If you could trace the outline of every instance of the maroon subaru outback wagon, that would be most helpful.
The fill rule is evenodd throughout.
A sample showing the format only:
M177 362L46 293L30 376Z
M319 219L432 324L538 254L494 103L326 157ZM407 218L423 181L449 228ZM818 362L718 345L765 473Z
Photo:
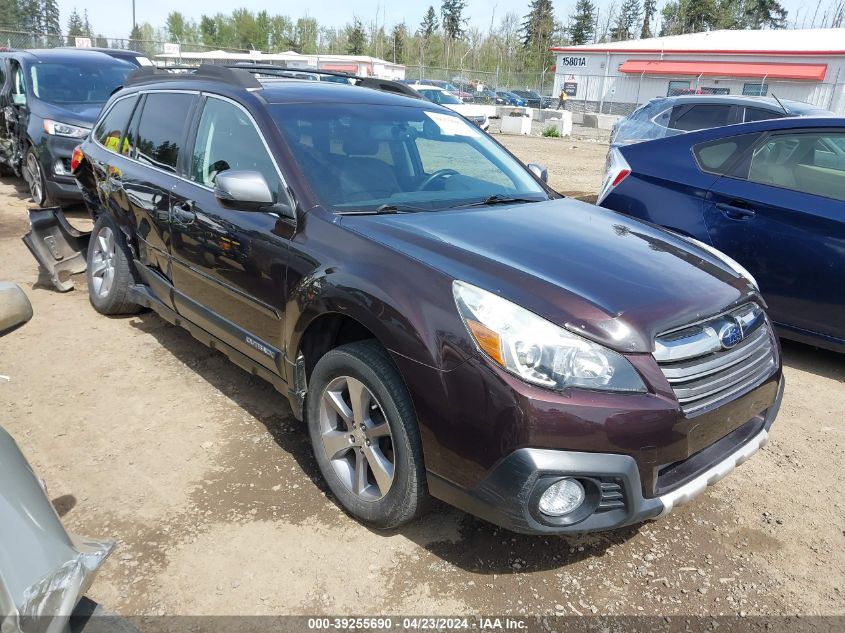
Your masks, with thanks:
M543 168L523 165L496 141L452 111L398 92L403 87L334 76L343 83L299 80L279 70L202 68L190 75L139 70L110 101L90 136L75 153L73 170L96 222L88 254L89 293L94 308L105 315L151 309L278 388L308 427L317 463L335 498L352 516L377 527L395 527L418 515L430 494L513 531L559 533L609 529L662 516L719 480L766 443L783 391L779 348L756 283L740 266L716 250L645 223L559 195L547 186Z

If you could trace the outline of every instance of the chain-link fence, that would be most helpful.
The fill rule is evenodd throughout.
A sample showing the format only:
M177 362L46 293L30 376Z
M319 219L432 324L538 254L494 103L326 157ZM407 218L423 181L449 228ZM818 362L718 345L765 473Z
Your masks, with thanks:
M689 94L713 94L763 96L776 96L780 99L805 102L838 114L845 114L845 82L827 82L795 81L765 78L707 77L684 77L629 75L581 75L560 73L555 79L553 90L556 95L563 89L568 95L568 107L571 111L612 114L625 116L653 98Z
M532 90L544 95L550 95L552 91L554 82L554 72L518 72L505 68L500 68L494 71L482 71L469 68L449 68L432 66L406 65L406 78L413 80L444 80L464 89L471 88L484 88L494 90Z
M78 42L78 37L61 34L56 34L7 30L0 29L0 47L12 49L51 48L68 46L73 47L79 44L89 44L93 47L101 47L133 50L143 54L152 59L157 55L168 52L167 46L172 46L172 43L154 40L103 37L83 38ZM212 47L201 44L180 42L179 47L182 52L203 52L222 49L219 47ZM223 48L226 52L248 52L241 49Z

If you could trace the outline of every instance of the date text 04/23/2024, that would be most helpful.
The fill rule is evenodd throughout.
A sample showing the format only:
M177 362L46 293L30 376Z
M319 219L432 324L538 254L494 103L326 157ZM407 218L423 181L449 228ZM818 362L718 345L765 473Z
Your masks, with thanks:
M474 618L458 617L406 617L402 618L376 617L317 617L308 619L308 629L316 631L342 630L353 631L390 631L394 630L407 631L454 631L469 630L482 632L507 630L514 631L527 630L528 624L526 620L520 618L506 617L478 617Z

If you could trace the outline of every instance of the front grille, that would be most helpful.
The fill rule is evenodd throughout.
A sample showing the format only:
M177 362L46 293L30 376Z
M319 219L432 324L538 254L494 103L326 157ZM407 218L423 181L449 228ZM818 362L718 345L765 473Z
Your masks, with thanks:
M771 375L776 368L773 335L761 309L754 305L748 305L731 312L656 338L655 356L662 371L672 388L685 414L690 414L723 402L758 385ZM736 338L736 328L739 329L741 340L732 347L726 346Z

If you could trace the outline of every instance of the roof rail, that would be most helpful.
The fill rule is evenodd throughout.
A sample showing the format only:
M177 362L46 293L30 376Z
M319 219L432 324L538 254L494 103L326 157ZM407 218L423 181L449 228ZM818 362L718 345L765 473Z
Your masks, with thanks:
M150 83L156 83L162 81L209 80L218 81L242 88L261 88L262 84L249 72L242 70L225 66L204 64L190 72L175 73L157 67L145 66L138 69L129 74L125 81L123 86L131 86Z
M329 77L335 77L350 80L353 85L386 92L391 92L419 99L422 98L420 94L408 85L398 81L382 79L371 77L364 77L345 72L306 67L294 68L261 63L240 62L240 63L225 66L235 70L240 70L256 74L284 78L297 79L305 75L319 75Z

